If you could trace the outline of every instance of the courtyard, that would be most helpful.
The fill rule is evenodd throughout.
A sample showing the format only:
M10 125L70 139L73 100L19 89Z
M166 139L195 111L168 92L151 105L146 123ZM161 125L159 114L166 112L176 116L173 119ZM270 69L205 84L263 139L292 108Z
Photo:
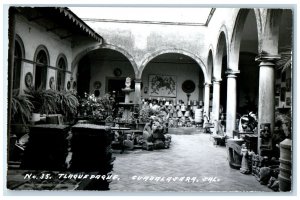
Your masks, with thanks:
M210 134L205 134L194 128L176 128L168 130L172 137L172 143L169 149L150 151L139 150L129 151L125 151L123 154L115 153L116 159L114 162L113 174L118 175L120 179L110 182L110 191L138 191L140 192L179 191L210 192L215 191L222 192L226 191L239 192L245 191L262 192L273 192L266 186L262 185L256 180L254 176L241 174L238 170L230 168L228 164L226 146L217 146L213 144L213 140ZM151 176L155 178L161 177L160 181L150 180ZM174 177L186 177L181 181ZM188 180L187 177L191 178L196 177L196 180ZM171 181L166 180L168 177L172 177ZM145 178L139 181L138 178ZM162 182L162 177L166 178ZM147 176L149 178L146 182Z
M294 139L292 114L293 108L293 75L295 68L292 57L293 50L295 9L291 7L249 8L204 8L200 6L192 8L139 8L138 12L148 13L150 18L142 20L139 14L128 7L119 8L126 13L133 13L136 17L129 19L112 7L54 7L8 6L5 14L8 24L7 73L7 156L7 190L95 191L134 192L291 192L292 186ZM192 21L191 15L203 13L203 20ZM161 18L167 12L171 20ZM159 21L152 15L156 12ZM182 16L186 16L186 20L182 21ZM105 15L105 12L116 16Z

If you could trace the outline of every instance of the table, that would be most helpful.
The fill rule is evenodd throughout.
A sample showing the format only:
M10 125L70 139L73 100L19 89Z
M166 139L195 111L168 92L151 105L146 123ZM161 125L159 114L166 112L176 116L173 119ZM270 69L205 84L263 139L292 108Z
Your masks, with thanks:
M132 128L126 127L110 127L111 130L118 131L122 131L129 130Z

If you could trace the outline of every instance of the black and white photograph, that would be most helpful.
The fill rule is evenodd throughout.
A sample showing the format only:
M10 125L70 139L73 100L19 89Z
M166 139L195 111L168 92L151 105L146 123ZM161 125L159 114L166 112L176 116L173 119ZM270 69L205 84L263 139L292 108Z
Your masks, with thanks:
M294 44L295 7L291 5L240 6L196 5L137 5L133 6L115 5L79 5L7 5L4 20L7 24L7 29L3 29L3 35L7 37L8 45L3 51L8 53L4 66L7 70L7 117L6 148L5 188L11 192L62 191L67 192L100 192L96 195L127 192L160 192L164 194L185 192L201 194L207 192L242 192L248 195L260 194L269 195L290 195L296 190L294 183L294 137L292 112L296 101L293 100Z

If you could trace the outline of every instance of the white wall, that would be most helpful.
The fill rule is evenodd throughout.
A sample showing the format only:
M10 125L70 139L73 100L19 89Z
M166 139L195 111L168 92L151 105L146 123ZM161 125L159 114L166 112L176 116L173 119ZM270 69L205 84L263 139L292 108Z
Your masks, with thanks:
M91 64L91 72L90 89L90 93L93 93L94 87L93 85L95 81L100 81L101 83L100 94L101 96L107 92L106 89L106 78L109 77L115 77L114 73L114 69L118 68L121 69L122 73L123 74L119 77L125 77L123 78L129 77L133 79L134 79L134 72L132 67L130 63L129 62L115 61L114 62L110 61L101 61L93 59L90 60ZM124 83L124 89L125 87L125 81Z
M191 93L190 100L203 100L203 85L201 82L200 87L201 87L199 90L199 79L203 81L203 76L202 72L197 64L182 64L154 63L150 63L144 70L142 77L143 88L141 94L143 98L149 98L149 93L144 93L144 88L148 87L149 81L149 74L173 75L177 77L177 95L176 99L180 100L180 99L186 102L187 98L186 93L183 92L181 87L183 82L186 80L193 80L196 86L195 92ZM103 61L91 59L91 72L90 89L90 93L92 93L94 89L93 85L95 81L100 81L102 85L100 91L101 96L106 93L106 79L111 77L115 77L113 72L115 68L120 68L122 72L121 77L130 77L134 80L134 72L129 62L111 61ZM133 95L130 100L133 100Z
M195 92L191 93L190 100L197 100L203 100L203 74L200 68L197 64L180 64L160 63L149 63L144 70L142 76L143 87L142 92L142 97L145 98L149 98L149 90L147 94L144 93L144 88L147 87L149 88L149 75L157 74L160 75L172 75L176 76L177 82L177 93L176 99L179 100L183 100L185 103L187 100L186 92L185 94L182 90L182 83L187 80L193 80L196 86ZM200 86L201 87L199 90L199 79L202 80ZM199 99L199 95L200 95L200 99Z
M71 72L72 53L71 42L65 39L65 40L60 39L57 35L50 32L47 32L45 27L40 26L34 22L30 22L22 16L18 15L16 17L16 34L18 34L22 40L24 45L25 51L25 59L33 61L36 50L39 45L45 45L49 53L49 65L56 67L56 63L58 55L62 53L66 56L68 65L67 68ZM21 71L20 86L20 90L23 91L26 87L24 81L25 76L27 72L31 72L35 78L34 72L34 68L33 64L23 62ZM49 86L49 80L51 76L54 76L56 83L56 77L57 75L56 70L48 68L47 74L46 87L48 90ZM66 89L66 84L71 75L66 74L65 87Z
M91 22L93 23L86 22L91 27L103 37L106 43L110 44L115 45L126 50L132 56L139 67L140 67L143 61L151 54L162 49L181 49L192 53L200 57L201 60L205 60L203 56L204 51L199 51L202 49L207 49L205 45L205 36L207 28L203 26L180 26L168 25L146 24L141 24L125 23L127 24L108 22Z

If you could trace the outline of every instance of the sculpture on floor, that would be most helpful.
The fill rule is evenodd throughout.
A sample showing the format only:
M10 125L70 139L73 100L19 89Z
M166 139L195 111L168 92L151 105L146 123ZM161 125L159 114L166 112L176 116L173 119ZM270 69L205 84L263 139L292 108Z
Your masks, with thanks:
M161 123L158 117L152 116L150 122L148 122L145 126L143 131L143 135L145 143L144 144L144 148L148 150L153 149L151 148L158 149L169 148L171 141L171 136L167 134L165 134L164 127L163 123Z
M272 145L272 140L271 127L271 123L261 123L260 125L260 129L259 140L261 145L260 146L260 150L262 155L266 152L271 151Z
M249 163L248 158L248 150L246 146L246 144L242 144L241 150L242 160L241 165L240 172L244 174L249 174L250 172L250 170L248 164Z

